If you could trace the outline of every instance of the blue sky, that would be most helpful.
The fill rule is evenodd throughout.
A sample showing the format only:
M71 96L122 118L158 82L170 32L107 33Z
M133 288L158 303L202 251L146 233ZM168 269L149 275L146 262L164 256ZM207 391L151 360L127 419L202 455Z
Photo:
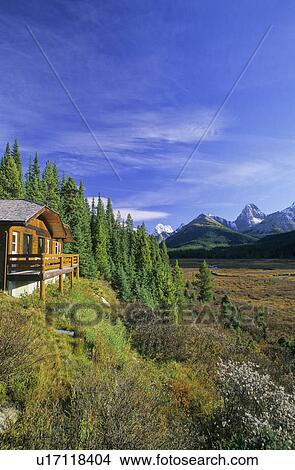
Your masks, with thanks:
M49 159L57 162L59 169L85 183L87 196L98 195L111 196L116 207L131 210L138 222L144 218L150 228L159 222L176 226L191 219L201 212L209 212L233 219L247 202L254 202L266 213L288 206L295 198L295 3L291 1L214 0L82 0L43 0L33 1L1 0L0 50L1 54L0 92L0 138L3 151L7 141L17 137L21 146L24 163L28 164L29 153L37 150L42 163ZM200 146L178 180L177 176L215 113L270 25L272 29ZM29 27L95 135L94 139L34 41L28 30ZM105 157L110 160L115 173Z

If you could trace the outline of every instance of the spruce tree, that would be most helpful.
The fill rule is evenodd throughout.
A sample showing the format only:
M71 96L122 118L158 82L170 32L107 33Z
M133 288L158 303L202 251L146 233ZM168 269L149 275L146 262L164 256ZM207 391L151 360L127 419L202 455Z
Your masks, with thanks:
M221 300L220 309L220 314L221 320L226 327L230 327L233 313L233 307L229 298L228 295L224 295Z
M80 211L79 225L81 233L81 237L79 241L78 239L80 257L81 269L81 274L87 277L91 277L95 274L96 270L94 261L93 252L91 232L91 221L90 208L87 200L84 193L84 187L82 181L80 183L78 194Z
M164 303L169 306L172 306L176 304L176 293L171 270L167 249L165 241L163 241L161 245L161 251L160 249L162 264L162 269L164 281L163 286L164 299Z
M93 254L95 257L95 253L97 241L96 239L97 235L97 213L95 205L95 200L93 196L92 201L91 208L91 212L90 225L92 242Z
M25 186L26 194L26 198L32 201L40 204L44 204L44 190L43 183L41 179L41 171L40 167L37 153L36 152L33 163L30 156L30 161L29 170L26 176L26 182Z
M146 278L151 269L151 262L149 242L147 232L144 224L140 225L135 232L134 249L135 247L135 261L137 274L139 278L144 282L146 282Z
M113 280L113 284L116 289L117 289L122 300L126 302L130 301L131 297L131 294L130 281L122 265L120 265L117 269Z
M183 305L185 301L184 292L184 286L185 288L183 273L182 269L180 268L178 260L177 259L175 265L172 270L172 275L175 289L176 301L179 306Z
M106 222L108 232L108 236L111 237L115 223L115 219L113 210L112 203L110 198L108 198L105 212Z
M130 213L127 214L127 215L125 227L128 240L128 247L130 253L132 248L133 243L134 227L134 225L133 220Z
M135 291L136 275L135 264L134 236L135 234L133 220L130 214L128 214L126 219L125 230L125 242L126 250L127 254L126 255L128 260L126 270L130 284L131 294L131 298L134 297Z
M25 195L25 191L23 174L22 165L22 161L20 152L17 139L15 139L13 147L12 155L18 169L20 186L21 188L19 198L23 198Z
M116 276L116 272L120 265L124 266L124 256L122 244L123 238L123 231L122 220L120 212L118 212L114 223L113 228L108 226L108 222L106 219L107 228L107 232L109 235L109 229L111 232L109 236L110 238L108 245L108 249L109 257L112 262L112 274Z
M204 260L199 270L199 273L196 274L196 279L195 284L199 289L199 293L198 298L200 302L208 302L213 300L214 296L213 285L213 281L212 274L210 270L206 261L207 260Z
M60 202L62 219L65 223L69 225L73 236L74 242L65 245L66 252L79 252L79 245L78 241L81 237L79 224L80 212L80 203L77 186L72 176L67 179L64 177L62 182L60 196L61 200Z
M150 237L150 248L152 264L152 270L151 272L150 281L155 298L158 305L165 303L165 285L166 273L164 268L163 270L163 261L161 255L160 248L158 242L155 237Z
M32 156L30 155L28 172L26 173L25 180L25 197L29 200L33 200L33 169Z
M96 239L95 256L96 266L99 273L107 280L111 280L111 265L110 260L108 254L108 234L106 221L105 210L103 203L99 194L97 208L97 228Z
M17 165L12 154L11 153L9 143L7 143L6 150L2 158L0 166L0 194L2 198L23 198L23 188L18 166Z
M84 276L91 277L95 270L92 252L92 247L90 225L90 212L89 207L84 197L84 189L82 184L78 189L74 179L70 176L67 180L64 176L61 187L61 213L63 221L70 226L74 242L65 244L65 251L69 253L80 253L80 267L81 275Z
M137 227L137 229L134 233L134 250L135 272L135 278L134 287L136 291L136 295L139 300L146 304L148 300L150 306L151 302L150 287L151 269L152 267L150 253L149 241L145 226L142 224L141 226Z
M58 212L60 211L60 202L59 181L58 172L55 164L54 167L49 160L47 161L42 177L43 201L47 206L54 210Z

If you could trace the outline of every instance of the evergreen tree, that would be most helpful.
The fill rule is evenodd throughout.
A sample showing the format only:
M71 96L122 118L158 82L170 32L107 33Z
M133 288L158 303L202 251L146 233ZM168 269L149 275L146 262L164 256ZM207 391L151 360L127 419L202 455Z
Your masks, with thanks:
M173 280L175 288L175 292L177 304L180 306L184 304L185 303L184 290L185 284L184 286L184 281L183 272L179 265L179 263L177 259L175 265L173 268L172 272Z
M156 307L160 300L156 298L155 285L153 277L153 272L152 255L150 242L150 238L148 235L144 224L141 224L134 233L134 265L135 273L134 286L137 299L143 303L151 307Z
M82 185L78 188L73 178L69 177L67 181L64 176L61 187L61 213L63 221L69 225L71 229L74 241L74 242L65 244L65 251L67 252L80 253L80 267L81 275L91 277L95 270L92 252L92 246L90 226L90 212L89 207L84 197L84 189Z
M131 255L133 250L134 229L134 225L133 220L130 214L128 212L126 220L125 229L127 237L128 243L128 254Z
M212 301L214 297L213 286L213 281L212 274L210 270L206 261L207 260L204 260L202 265L199 270L199 273L196 274L196 281L195 283L199 289L199 294L198 299L202 302L207 302Z
M32 201L40 204L44 203L44 190L43 183L41 179L41 172L37 153L36 152L33 163L30 156L30 161L29 170L26 176L26 182L25 186L26 192L26 198Z
M91 211L90 225L92 242L93 252L94 257L97 243L96 236L97 238L97 213L95 205L95 201L94 197L92 198Z
M47 161L42 177L43 201L47 206L54 210L58 212L60 211L60 199L59 184L59 180L58 173L56 165L52 165L50 161Z
M80 211L80 216L79 225L81 233L81 237L78 241L79 245L80 261L82 269L81 270L81 274L87 277L91 277L95 274L96 270L94 261L93 252L91 232L91 221L90 208L87 200L84 194L84 187L82 181L80 183L78 194Z
M268 328L267 314L266 310L262 308L258 308L255 313L255 319L254 317L255 324L258 329L261 333L264 340L267 338L267 326Z
M12 154L11 154L9 142L6 147L6 151L2 158L0 166L0 192L1 198L23 198L23 188L18 166L17 165Z
M8 157L7 158L11 156L11 153L10 146L9 142L7 142L5 151L4 156L4 157Z
M123 246L124 230L122 223L122 220L120 212L118 212L113 226L108 245L108 249L109 257L112 262L112 273L116 276L116 271L121 264L123 267L127 267L124 261L124 250ZM107 229L108 234L110 228L106 219Z
M193 303L195 300L195 293L194 286L192 282L188 280L185 284L184 293L185 298L191 303Z
M169 306L175 306L176 300L176 294L170 264L165 241L161 245L161 250L160 250L162 262L162 269L164 277L163 289L164 297L164 303Z
M130 282L126 273L122 265L120 265L117 269L114 278L113 283L114 287L118 290L119 294L123 301L127 302L130 301L131 295L131 293Z
M70 177L67 179L64 177L62 181L60 196L61 213L62 219L65 223L69 225L71 229L74 241L66 246L68 252L78 252L79 247L78 242L80 235L80 229L79 224L80 212L79 214L80 207L80 203L77 185L72 177Z
M17 139L15 139L13 147L12 155L18 169L20 185L21 188L19 198L23 198L25 195L24 179L23 176L22 163L21 154L20 153Z
M108 254L108 233L107 228L105 211L103 203L99 194L97 208L97 227L96 240L95 257L97 269L98 271L105 279L110 280L111 278L111 265L110 260Z
M151 237L150 239L151 249L152 269L150 278L150 282L152 287L153 292L158 304L165 304L165 280L166 276L165 269L163 269L163 260L161 254L159 245L155 237Z
M224 295L221 300L220 311L220 313L221 319L224 324L224 326L229 327L231 326L231 323L233 311L233 307L229 298L228 295Z
M32 156L30 155L28 172L26 173L25 182L25 197L30 200L32 200L33 194L33 182L32 184L33 178L33 169Z
M114 227L115 223L115 219L113 210L112 203L110 198L108 198L105 212L106 222L106 224L108 232L108 237L111 237Z
M131 298L134 297L135 291L136 276L135 265L134 234L135 234L133 221L131 216L132 215L128 214L126 220L125 228L124 232L125 238L124 245L126 248L126 255L127 261L126 272L129 280L131 292Z
M150 271L152 266L151 262L149 242L147 232L144 224L143 224L137 228L134 238L135 258L136 269L138 278L146 283L148 274Z

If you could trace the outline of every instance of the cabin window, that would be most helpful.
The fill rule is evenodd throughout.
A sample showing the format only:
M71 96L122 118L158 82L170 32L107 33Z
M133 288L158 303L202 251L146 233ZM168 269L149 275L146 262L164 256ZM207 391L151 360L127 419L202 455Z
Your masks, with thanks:
M12 248L11 250L12 254L17 254L19 251L19 232L13 232L12 235Z
M50 252L50 240L48 239L46 239L46 253L49 254L50 254L51 250Z
M45 253L45 239L42 237L38 237L38 253L40 254Z
M56 241L55 244L55 254L60 254L61 252L61 243Z
M24 233L23 238L23 254L31 254L32 252L32 235L30 234Z

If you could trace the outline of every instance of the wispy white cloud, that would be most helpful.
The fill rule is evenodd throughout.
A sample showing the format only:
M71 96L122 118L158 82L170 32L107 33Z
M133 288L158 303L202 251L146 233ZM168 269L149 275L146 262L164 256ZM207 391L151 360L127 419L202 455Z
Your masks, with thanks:
M114 204L114 211L115 213L119 211L123 219L126 220L128 214L130 214L135 222L140 222L167 218L170 214L167 212L151 210L140 209L132 207L121 207ZM93 198L96 206L97 204L98 197L91 198L93 197L87 197L88 201L91 206ZM107 203L107 198L101 197L105 207Z
M239 186L256 184L260 182L264 183L272 181L278 177L277 169L270 162L264 161L259 161L247 160L249 161L225 162L219 165L217 170L214 162L215 171L208 171L208 169L212 168L212 162L208 163L207 168L206 168L195 176L192 171L189 176L182 177L180 181L183 183L188 183L193 184L202 181L208 185L215 185L231 187L232 186Z
M160 211L144 210L136 209L131 207L123 208L125 207L120 207L116 208L115 206L115 210L120 211L121 215L125 220L129 212L130 213L134 221L138 222L158 219L162 219L167 218L170 214L166 212Z
M271 186L279 186L283 180L285 186L295 179L295 168L294 164L288 164L288 159L282 161L281 167L276 161L271 162L264 159L256 160L254 157L245 161L216 161L206 160L206 155L199 160L193 163L188 175L180 179L179 182L171 181L167 181L155 189L149 190L137 191L130 195L120 201L121 204L139 208L142 207L155 207L160 206L169 208L171 211L175 205L187 207L199 207L210 206L215 207L220 206L224 207L231 206L236 206L236 201L227 201L223 199L219 203L206 200L205 195L207 194L211 195L223 190L232 190L235 195L237 190L241 191L253 191L253 188L264 188L267 192ZM242 203L249 202L247 200Z
M179 169L195 144L203 133L211 117L213 110L205 109L195 109L180 111L168 108L157 112L144 112L120 111L109 113L104 113L103 120L96 124L94 132L102 147L112 161L123 174L130 171L157 167L158 171ZM56 129L41 140L39 146L39 151L53 157L57 154L61 160L66 171L70 171L73 175L83 175L108 172L110 168L104 163L105 158L86 129L76 131L63 129L57 134ZM211 130L207 138L208 142L221 140L225 130L229 125L230 119L226 117L219 121Z

